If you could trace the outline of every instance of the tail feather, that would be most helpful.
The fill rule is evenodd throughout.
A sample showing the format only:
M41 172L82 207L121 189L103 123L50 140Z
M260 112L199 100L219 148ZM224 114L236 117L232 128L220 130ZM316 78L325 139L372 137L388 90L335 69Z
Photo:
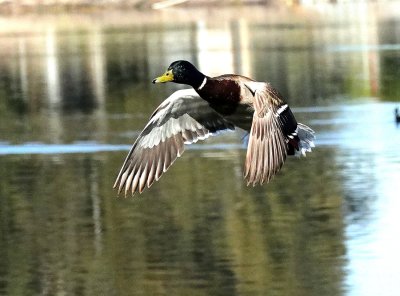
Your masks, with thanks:
M299 123L298 123L296 132L298 137L300 141L298 145L299 145L299 150L295 152L297 156L306 156L306 152L310 152L313 150L310 148L314 148L315 146L314 142L315 138L315 132L309 127L303 124Z

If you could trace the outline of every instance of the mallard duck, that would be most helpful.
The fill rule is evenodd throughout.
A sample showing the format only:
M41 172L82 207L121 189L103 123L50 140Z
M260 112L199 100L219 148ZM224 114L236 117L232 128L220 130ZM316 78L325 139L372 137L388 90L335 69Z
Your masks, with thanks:
M314 147L314 131L306 125L297 122L288 105L276 89L266 82L258 82L246 77L232 74L213 77L209 77L200 72L191 62L179 60L172 63L164 74L153 80L153 83L161 83L172 82L189 85L190 89L178 90L161 103L151 116L147 124L134 143L124 162L113 187L118 188L118 192L125 191L125 196L129 193L142 192L146 186L150 187L171 165L184 151L184 144L190 144L202 140L221 131L232 130L238 127L248 132L249 136L244 171L244 175L248 185L262 184L269 181L279 171L288 155L293 155L297 152L304 155Z

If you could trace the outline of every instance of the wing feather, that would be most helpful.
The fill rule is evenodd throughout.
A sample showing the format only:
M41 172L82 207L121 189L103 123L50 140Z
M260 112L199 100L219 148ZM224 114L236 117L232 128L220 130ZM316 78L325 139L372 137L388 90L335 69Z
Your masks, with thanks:
M234 125L226 120L216 112L192 89L176 91L163 102L153 113L149 121L136 140L128 154L114 184L114 188L118 188L118 194L124 189L125 197L130 190L132 195L137 192L141 193L146 187L150 187L153 183L159 179L162 175L184 151L184 144L190 144L202 140L219 131L230 129L234 130Z
M245 165L245 176L248 185L251 184L254 186L259 183L269 182L274 175L280 170L286 158L288 148L284 131L282 129L282 123L279 114L279 108L283 103L275 93L271 93L267 84L258 84L256 89L253 94L255 100L254 105L255 111L253 117L253 122L251 127Z

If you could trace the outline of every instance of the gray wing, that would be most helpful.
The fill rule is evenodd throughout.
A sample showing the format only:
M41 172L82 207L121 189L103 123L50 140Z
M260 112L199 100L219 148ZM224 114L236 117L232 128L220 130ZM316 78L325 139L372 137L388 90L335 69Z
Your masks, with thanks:
M287 137L285 134L283 121L289 120L293 121L294 119L282 117L284 111L289 108L283 101L271 91L267 84L257 82L253 84L258 88L254 92L254 105L255 111L253 117L253 121L250 133L246 157L245 168L245 176L248 184L256 185L258 183L268 182L281 168L286 158L288 151ZM298 125L294 120L294 125Z
M114 188L118 188L118 193L124 190L126 196L130 191L132 195L138 191L140 194L146 186L150 187L154 181L157 181L161 176L184 151L184 144L190 144L207 138L211 135L219 131L230 129L234 130L234 125L223 118L211 108L207 102L202 99L193 89L178 90L165 100L155 111L147 124L136 140L127 156L114 184Z

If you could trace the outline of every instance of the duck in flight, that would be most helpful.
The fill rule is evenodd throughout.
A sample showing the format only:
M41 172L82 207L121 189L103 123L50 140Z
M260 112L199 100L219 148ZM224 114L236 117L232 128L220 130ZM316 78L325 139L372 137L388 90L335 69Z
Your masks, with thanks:
M176 91L159 105L150 117L149 121L134 143L125 160L113 186L118 189L118 193L124 191L125 195L139 193L157 181L161 176L184 151L184 145L203 140L221 131L232 130L238 127L248 132L249 136L244 172L244 176L248 185L262 184L269 181L281 168L287 156L297 154L304 155L314 147L314 131L306 125L297 122L288 105L276 89L266 82L258 82L246 77L232 74L213 77L209 77L200 72L194 65L187 61L180 60L172 63L163 75L153 80L153 83L161 83L172 82L189 85L193 88Z

